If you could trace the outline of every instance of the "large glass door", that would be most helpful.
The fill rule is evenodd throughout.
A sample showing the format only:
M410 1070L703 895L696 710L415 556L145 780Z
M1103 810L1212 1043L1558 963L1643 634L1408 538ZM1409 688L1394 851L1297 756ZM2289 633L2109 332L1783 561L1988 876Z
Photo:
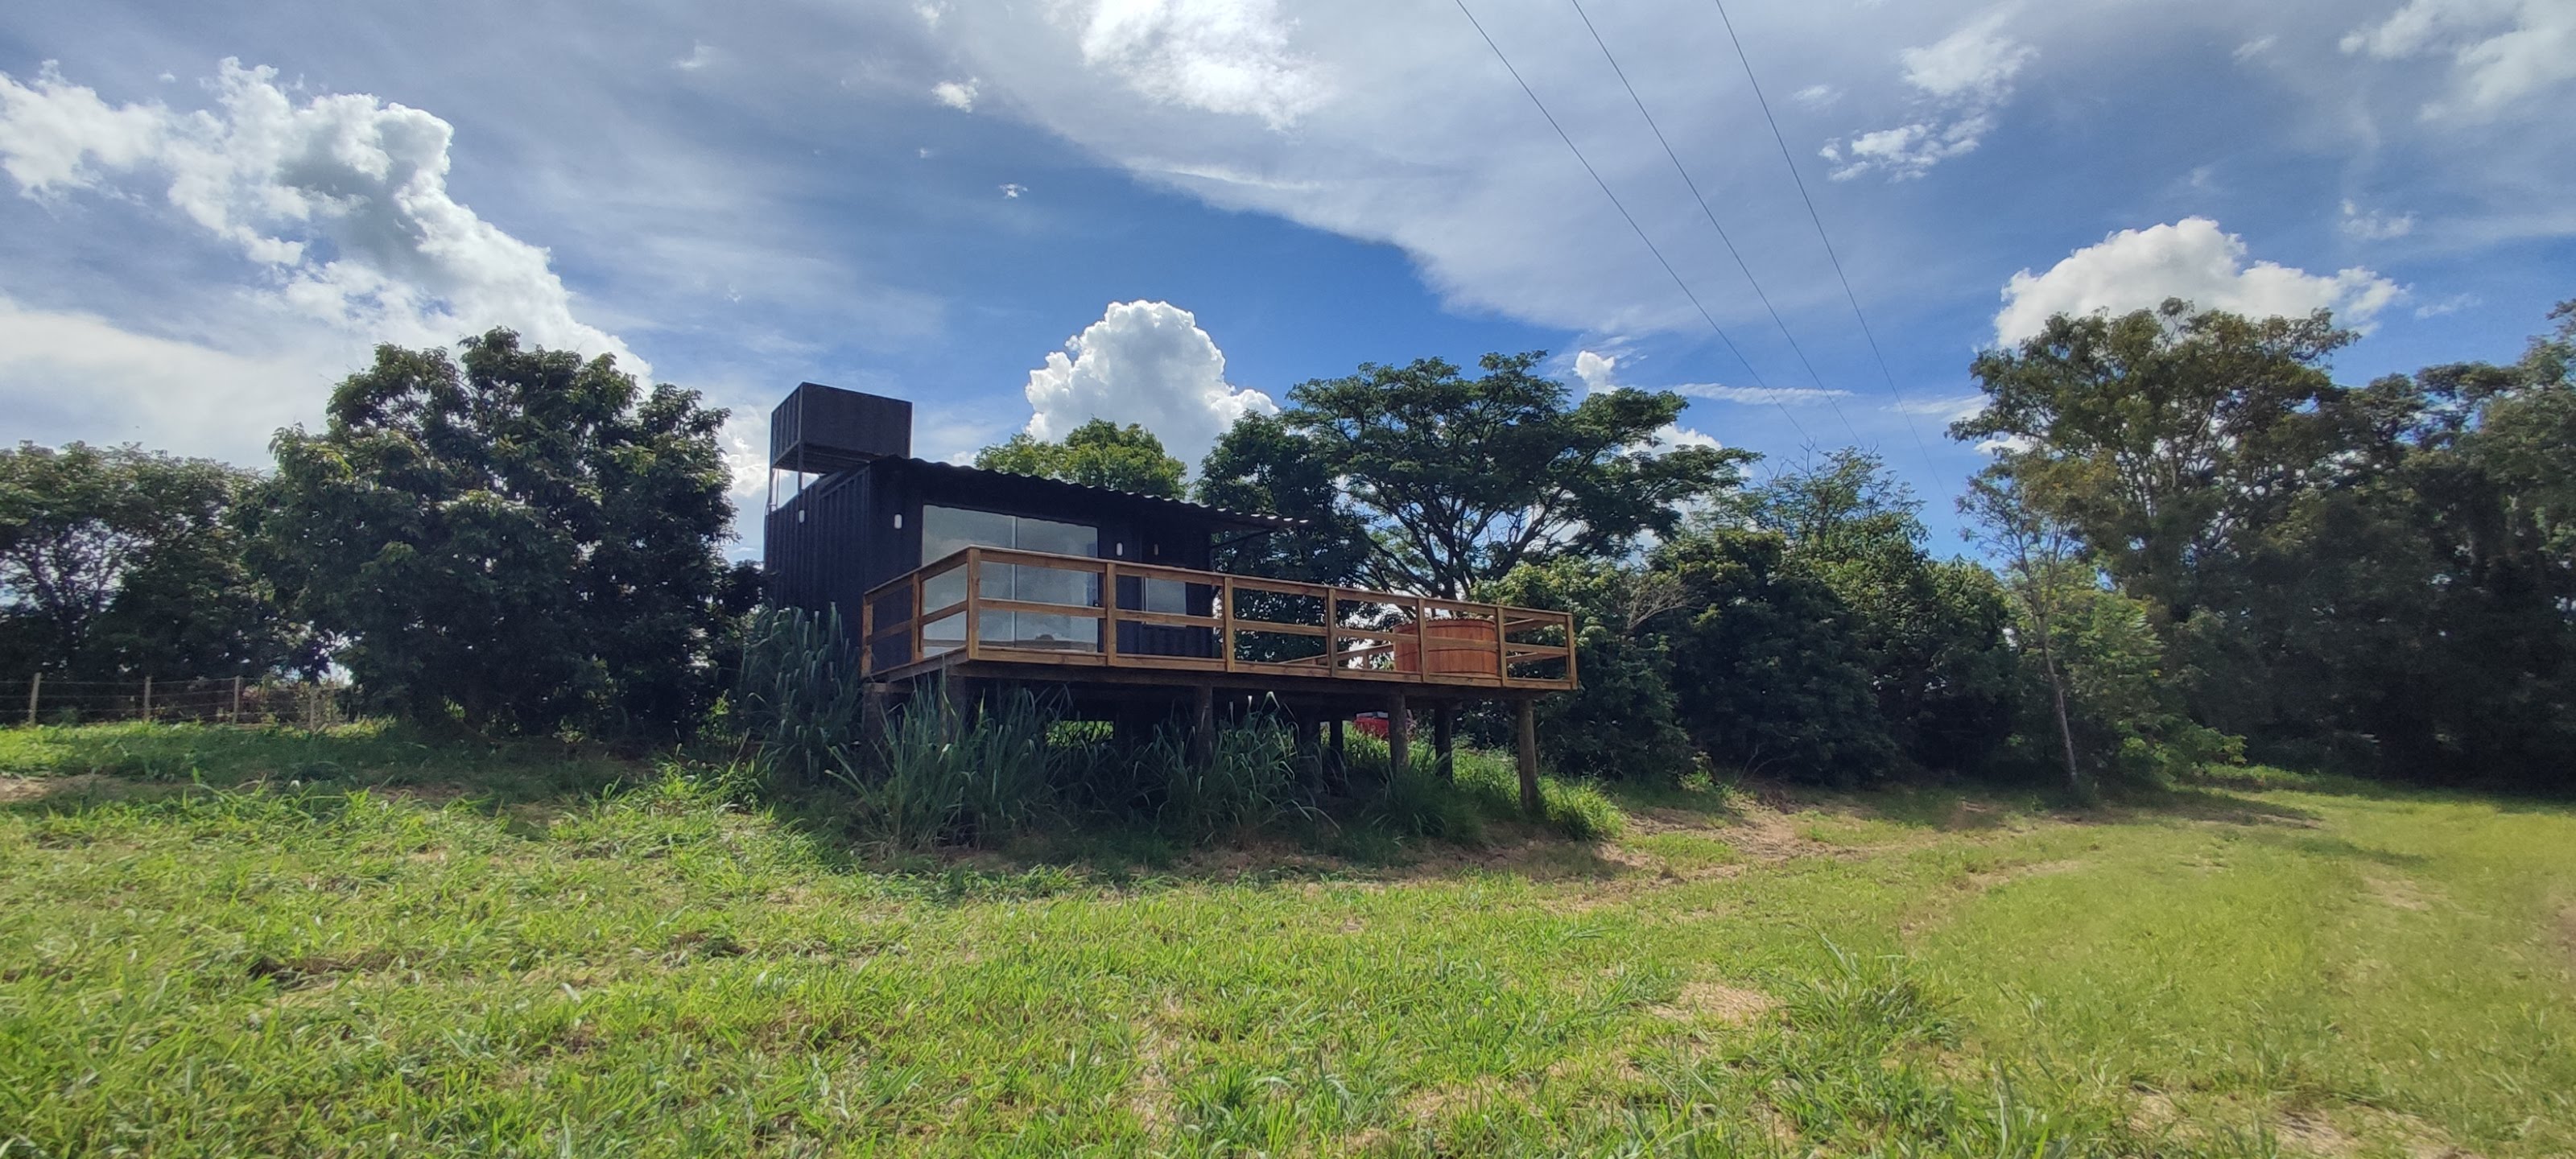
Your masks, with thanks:
M931 564L971 545L1097 558L1100 534L1096 526L926 504L923 511L923 562ZM1094 609L1100 608L1100 578L1097 573L1040 565L987 561L981 567L980 598ZM983 643L1007 647L1095 652L1099 649L1099 621L1094 615L991 609L979 613L979 635ZM924 586L925 610L935 610L964 600L966 578L962 569L935 577ZM963 613L924 626L924 651L945 652L964 645Z

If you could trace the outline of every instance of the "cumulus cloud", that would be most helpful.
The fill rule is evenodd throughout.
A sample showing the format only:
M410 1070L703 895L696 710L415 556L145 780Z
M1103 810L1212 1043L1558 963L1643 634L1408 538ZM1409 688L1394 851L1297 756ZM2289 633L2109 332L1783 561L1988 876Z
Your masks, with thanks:
M226 59L211 84L215 108L184 114L155 103L110 106L94 90L68 82L49 63L29 85L0 73L0 165L29 197L54 198L89 189L131 196L122 184L150 180L181 216L264 270L268 301L351 335L416 345L443 344L469 331L506 324L540 345L618 356L629 370L650 372L618 339L573 317L571 295L551 269L547 251L508 235L453 198L446 187L452 127L434 115L362 94L319 95L299 103L275 83L275 70Z
M2213 219L2191 217L2176 223L2114 233L2098 244L2076 250L2045 273L2017 272L2001 291L2005 306L1995 317L1996 341L2008 345L2040 333L2050 315L2152 308L2168 298L2183 298L2201 306L2260 316L2305 314L2319 308L2333 309L2345 324L2363 325L2404 294L2398 284L2358 266L2324 276L2266 261L2246 262L2247 247L2238 236L2225 233Z
M2427 119L2453 116L2484 120L2536 94L2576 79L2576 7L2563 0L2412 0L2378 23L2353 30L2340 41L2343 52L2387 60L2447 51L2454 61L2455 87L2449 98L2429 103L2421 110Z
M963 81L943 81L935 85L932 90L933 97L942 104L963 112L972 112L977 97L979 81L974 77Z
M1256 116L1274 129L1285 129L1324 102L1327 87L1315 63L1289 50L1291 23L1278 14L1275 0L1095 0L1080 11L1079 49L1085 65L1119 75L1130 89L1162 103L1222 114Z
M1578 353L1573 365L1573 371L1577 379L1584 385L1586 393L1612 388L1612 376L1617 360L1615 356L1605 356L1590 350L1583 350Z
M2359 241L2377 241L2394 239L2411 233L2417 222L2416 215L2411 212L2398 215L2391 215L2377 211L2365 211L2352 200L2348 199L2341 202L2342 219L2339 228L2347 236Z
M1026 187L1017 183L1006 183L998 187L1005 199L1018 199L1027 191Z
M1893 181L1918 178L1942 161L1974 151L1995 125L1994 112L2012 95L2014 78L2037 54L2034 48L2002 34L2001 29L2011 10L1998 7L1933 44L1903 49L1899 55L1905 82L1916 91L1926 113L1904 125L1829 140L1819 154L1836 165L1829 177L1845 181L1874 171L1887 173Z
M1792 99L1802 105L1811 109L1822 109L1830 107L1842 97L1842 91L1833 85L1818 83L1798 90L1792 94Z
M1059 439L1085 421L1099 417L1121 425L1137 423L1159 436L1168 451L1194 468L1222 432L1247 413L1275 413L1279 407L1267 393L1227 383L1223 353L1190 312L1159 300L1109 304L1102 318L1066 341L1064 350L1047 354L1045 365L1031 372L1024 393L1034 412L1025 430L1036 439Z

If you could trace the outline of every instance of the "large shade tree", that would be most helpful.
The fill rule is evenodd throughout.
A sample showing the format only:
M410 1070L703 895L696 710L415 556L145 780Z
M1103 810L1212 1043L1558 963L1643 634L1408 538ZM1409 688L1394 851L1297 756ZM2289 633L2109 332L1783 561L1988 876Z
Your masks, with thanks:
M131 446L102 448L75 442L56 449L28 443L0 451L0 675L0 679L38 672L76 679L172 678L257 675L295 660L296 633L268 602L244 566L234 509L258 480L252 473L209 460L180 458Z
M1203 496L1270 493L1271 507L1282 514L1342 521L1364 535L1358 573L1371 583L1450 598L1463 597L1524 563L1626 553L1646 535L1673 532L1686 506L1735 486L1750 453L1709 446L1660 446L1656 434L1676 421L1686 401L1671 392L1602 391L1576 401L1564 385L1534 372L1544 353L1486 354L1475 377L1436 357L1398 366L1363 364L1355 375L1297 385L1276 420L1246 418L1222 439L1203 470ZM1321 496L1280 492L1282 479L1333 481L1337 494L1322 508L1291 509L1286 501L1311 502Z
M324 431L281 430L274 443L279 465L259 523L255 558L288 606L330 635L336 655L377 705L422 718L502 730L545 731L567 726L626 733L668 733L693 720L713 682L706 663L727 585L720 548L732 515L717 434L726 412L702 406L697 393L662 384L647 391L609 359L524 347L511 331L495 330L463 342L461 360L442 351L379 347L374 364L333 391Z

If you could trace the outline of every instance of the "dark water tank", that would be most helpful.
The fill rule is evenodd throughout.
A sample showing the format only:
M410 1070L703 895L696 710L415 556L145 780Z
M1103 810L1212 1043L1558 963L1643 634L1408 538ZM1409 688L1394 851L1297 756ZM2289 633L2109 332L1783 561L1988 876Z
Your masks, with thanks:
M911 402L807 382L801 384L773 411L771 425L771 467L824 474L851 469L879 457L905 458L910 456Z

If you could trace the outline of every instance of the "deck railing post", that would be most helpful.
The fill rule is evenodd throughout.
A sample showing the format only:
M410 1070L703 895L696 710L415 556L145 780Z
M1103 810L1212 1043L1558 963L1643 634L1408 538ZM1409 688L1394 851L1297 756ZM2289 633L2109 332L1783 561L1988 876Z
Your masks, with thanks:
M927 609L923 605L925 580L921 570L915 570L909 577L910 614L909 618L909 648L908 663L917 663L924 659L924 613Z
M1498 604L1489 606L1494 618L1496 637L1497 676L1499 683L1506 685L1510 683L1507 618L1503 607Z
M1118 565L1114 562L1104 562L1101 589L1100 650L1106 664L1115 667L1118 661L1117 632L1119 604L1118 583Z
M977 659L980 649L980 571L982 560L982 548L969 546L966 550L962 567L965 584L964 637L962 650L967 660Z
M872 673L874 648L873 643L875 624L874 618L875 600L872 592L860 600L859 643L859 673L863 678Z
M1235 640L1234 613L1234 581L1230 576L1220 580L1218 596L1218 625L1223 666L1226 671L1235 671L1237 666Z

